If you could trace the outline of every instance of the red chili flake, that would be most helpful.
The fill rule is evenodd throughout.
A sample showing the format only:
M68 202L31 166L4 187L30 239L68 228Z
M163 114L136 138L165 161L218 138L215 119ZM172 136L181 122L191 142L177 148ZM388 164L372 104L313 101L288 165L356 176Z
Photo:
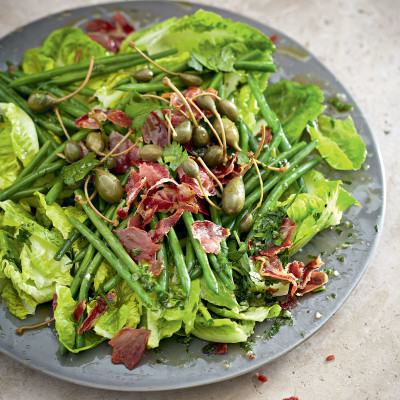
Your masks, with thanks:
M260 382L264 383L268 381L268 380L264 375L257 373L257 378Z
M250 354L249 356L249 360L251 360L255 358L255 355L254 354Z
M205 354L214 354L219 355L226 354L227 352L227 344L225 343L218 343L212 342L202 348L202 352Z
M285 400L302 400L297 397L291 396L293 397L282 399Z
M57 303L58 297L57 293L54 293L53 296L53 300L52 304L53 312L55 311L58 304Z
M276 34L272 34L274 35L271 35L270 39L274 44L276 43L278 39L278 35Z
M335 356L333 355L329 355L326 359L326 361L331 361L335 360Z

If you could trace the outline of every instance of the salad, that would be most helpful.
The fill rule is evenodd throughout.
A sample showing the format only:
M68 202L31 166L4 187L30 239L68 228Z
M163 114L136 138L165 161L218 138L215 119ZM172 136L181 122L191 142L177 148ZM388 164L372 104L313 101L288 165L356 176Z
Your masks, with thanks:
M41 324L19 328L17 333L55 323L62 355L91 349L106 340L113 349L112 361L133 369L147 349L157 349L162 339L175 335L185 344L195 337L211 342L202 349L206 353L225 354L229 343L246 343L254 332L255 323L271 319L292 319L290 311L302 295L318 295L328 283L329 268L325 270L321 254L303 263L299 252L318 232L340 223L344 211L351 206L361 206L342 186L342 181L328 181L321 172L321 165L337 170L358 170L366 158L366 149L350 117L336 119L328 116L329 106L346 113L352 109L337 98L325 99L319 87L286 81L269 84L270 75L277 71L273 61L274 41L250 26L225 19L213 13L201 10L180 19L171 18L137 33L118 11L112 21L95 20L88 23L85 31L67 26L51 33L40 48L28 49L21 64L0 73L0 294L10 312L22 320L35 313L37 305L51 301L54 316Z

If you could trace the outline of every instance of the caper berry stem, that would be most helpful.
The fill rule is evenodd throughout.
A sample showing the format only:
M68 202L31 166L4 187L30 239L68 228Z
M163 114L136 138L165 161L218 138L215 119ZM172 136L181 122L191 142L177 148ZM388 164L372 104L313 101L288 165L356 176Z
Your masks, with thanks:
M61 118L59 111L59 107L57 105L53 110L58 120L63 131L65 135L68 139L71 139L70 135L69 135Z
M221 148L223 148L223 144L221 140L221 139L213 126L209 120L202 111L194 102L192 99L188 99L188 101L192 107L193 106L196 109L210 128L216 137L218 141Z
M222 208L213 203L209 198L205 190L201 181L200 177L196 177L198 178L195 178L198 183L199 186L202 192L204 197L209 204L213 207L220 211L222 211Z
M165 119L167 122L168 127L167 125L168 131L167 129L168 135L168 145L172 144L171 143L171 137L172 135L175 131L172 125L171 120L171 113L169 110L169 113L165 115Z
M189 113L189 117L191 120L194 126L197 127L198 125L197 121L189 104L187 100L182 93L171 81L168 77L164 77L162 81L162 83L166 86L170 87L178 96L182 101L185 106L186 106Z
M210 176L215 180L219 187L221 191L222 193L223 191L223 187L221 183L214 173L211 171L202 159L203 158L198 157L197 160L203 167Z
M175 110L179 111L181 115L188 119L189 117L181 108L180 106L174 106L171 104L171 100L169 100L160 96L155 95L151 94L141 94L141 97L144 98L151 98L156 99L162 101L167 104Z
M95 120L98 126L103 138L105 146L107 147L108 145L108 138L101 123L99 119L94 111L90 111L88 115L89 117L90 118Z
M255 157L254 159L253 157L252 162L254 165L259 179L260 187L261 192L259 201L256 206L251 212L250 215L251 215L259 208L260 208L263 202L263 182Z
M224 126L221 118L220 115L217 110L213 110L214 114L217 119L220 126L222 139L223 145L223 163L226 163L228 159L227 156L227 151L226 138Z

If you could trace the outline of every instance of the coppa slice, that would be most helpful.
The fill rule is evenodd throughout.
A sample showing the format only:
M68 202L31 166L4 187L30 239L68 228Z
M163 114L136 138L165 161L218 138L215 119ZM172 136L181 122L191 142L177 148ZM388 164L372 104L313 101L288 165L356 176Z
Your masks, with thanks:
M206 220L207 221L197 221L191 224L191 228L193 233L193 237L199 241L201 246L206 253L210 253L219 254L221 249L220 242L225 240L230 234L229 229L225 228Z

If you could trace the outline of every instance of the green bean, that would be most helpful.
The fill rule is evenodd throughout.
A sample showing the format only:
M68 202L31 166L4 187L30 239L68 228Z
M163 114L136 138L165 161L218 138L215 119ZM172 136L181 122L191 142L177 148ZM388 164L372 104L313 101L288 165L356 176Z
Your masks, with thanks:
M208 88L218 89L221 83L223 78L223 73L221 72L219 72L215 74L210 83L208 86L210 87Z
M43 159L47 154L52 145L50 141L49 141L44 144L43 145L29 163L22 171L18 176L15 182L19 181L20 180L27 175L34 171L36 167L40 164Z
M307 145L296 154L290 161L290 166L284 173L276 172L273 177L264 182L263 187L263 195L266 196L269 191L273 188L297 166L299 162L303 160L306 156L310 154L312 150L316 147L317 141L314 140ZM261 193L261 188L257 186L252 192L247 194L246 197L243 209L251 208L254 203L260 199ZM223 219L223 225L226 226L230 225L235 219L240 221L247 212L242 211L241 213L236 216L229 216Z
M4 72L0 71L0 78L4 83L8 85L13 82L13 78L10 77L5 74ZM29 95L31 92L31 88L30 88L26 86L22 86L20 87L19 87L18 91L21 93ZM21 70L20 72L22 72Z
M158 259L162 258L164 264L164 268L163 269L159 275L158 280L158 282L160 286L163 290L164 292L168 293L169 287L169 281L168 260L167 249L165 244L164 241L161 244L162 248L157 252L157 257ZM154 230L157 224L158 220L157 216L155 215L149 224L150 228ZM164 293L160 293L159 297L161 300L164 296L165 298Z
M295 155L307 145L307 143L303 141L295 145L289 150L285 152L281 153L272 161L267 164L272 167L279 165L277 164L284 160L288 160ZM246 193L250 193L256 189L259 185L259 178L257 174L250 177L245 183L245 189ZM260 173L262 180L265 181L268 176L272 174L272 171L267 169L263 169Z
M115 254L108 248L104 244L100 239L96 238L90 230L83 225L80 221L73 217L68 217L70 222L82 235L86 237L89 242L95 247L115 270L119 274L122 279L126 281L129 286L138 296L148 308L152 308L152 303L146 292L144 290L139 284L131 278L131 273L130 273L121 259L117 258ZM106 225L98 230L101 231L107 230L107 233L112 234L108 229ZM120 251L118 251L118 255L122 255ZM128 257L130 256L123 250ZM140 269L136 266L138 270Z
M188 240L186 245L185 260L185 262L190 276L191 271L195 268L196 264L196 259L193 247L190 240Z
M198 240L194 238L192 230L191 225L194 221L192 214L185 211L182 216L187 230L188 232L188 236L191 242L195 252L198 261L203 271L204 278L209 289L218 295L218 285L217 281L209 264L208 259L206 254L202 248Z
M188 297L189 296L190 290L191 282L185 262L185 258L177 236L173 226L167 234L168 243L171 249L174 260L175 265L180 281L182 288ZM164 213L160 213L161 218L165 218L168 216Z
M89 245L87 246L78 253L76 257L75 257L73 261L75 262L73 263L77 263L83 260L88 250ZM80 237L80 234L79 235Z
M95 77L101 75L107 74L118 70L122 70L133 67L139 65L147 63L147 60L141 57L130 60L124 62L118 63L113 63L106 65L101 66L99 65L95 66L91 75L91 77ZM81 80L84 80L87 74L86 70L81 71L77 71L64 74L57 78L51 79L50 82L52 85L61 86L67 85ZM152 59L154 60L172 55L178 51L175 49L170 49L151 55Z
M208 254L207 254L209 262L210 262L222 283L230 290L235 290L236 286L235 285L223 271L215 254L210 253Z
M240 149L241 147L243 153L246 154L248 153L249 143L249 138L250 134L247 131L244 126L244 122L240 119L238 122L239 124L240 142L239 140Z
M203 273L203 271L201 267L199 266L200 267L195 267L189 274L192 281L200 277Z
M54 184L45 197L46 203L49 205L53 204L59 196L64 189L65 187L64 181L62 177L58 176L54 181Z
M283 131L282 127L279 120L274 112L269 106L266 100L264 95L260 89L258 85L257 81L252 73L247 75L247 81L255 98L260 109L261 113L271 129L274 135L280 135L282 138L280 142L280 147L282 151L288 151L291 147L291 146ZM302 192L306 192L306 188L302 177L298 182L300 189L301 187Z
M135 83L120 85L115 87L114 90L126 91L127 92L131 91L135 91L139 93L147 93L155 91L158 92L158 91L162 92L164 91L171 90L169 86L166 86L162 83L157 82L153 83ZM177 78L170 81L179 89L185 87L185 86L180 79Z
M96 91L96 90L86 87L80 90L79 94L87 97L91 97L95 95ZM67 86L64 88L70 92L73 92L79 88L79 86L77 85L72 84Z
M42 165L48 164L58 159L57 153L64 153L65 141L49 154L43 162ZM78 142L85 139L89 131L88 129L82 129L71 136L71 139L77 142Z
M0 192L0 201L3 201L7 199L12 195L19 191L20 189L28 187L39 178L47 174L55 171L61 168L66 164L64 160L60 160L56 162L48 165L46 165L32 173L24 177L24 178L8 187Z
M273 62L267 62L247 61L238 61L234 63L234 68L238 70L255 71L271 72L275 72L277 71L275 66Z
M131 273L138 273L142 275L143 271L139 267L125 250L119 241L114 234L110 231L108 227L100 218L90 207L88 204L82 204L82 207L92 222L110 247L115 253L125 266ZM157 292L161 292L162 290L156 282L154 282L153 290ZM75 194L84 197L83 191L78 189L79 190L75 190Z
M11 87L19 87L22 85L46 81L56 76L61 76L67 73L83 70L86 71L89 67L91 61L86 61L78 63L61 67L55 68L51 70L39 72L34 74L24 76L17 79L10 84ZM108 56L99 58L95 60L95 66L112 64L121 63L126 61L133 60L141 58L140 56L134 53L129 53L112 56Z
M281 196L290 185L300 177L312 169L322 161L322 157L316 157L297 167L289 174L284 177L274 188L265 200L260 208L257 210L255 218L262 216L266 212L274 207ZM252 227L248 234L246 238L246 244L250 240L254 232L254 227Z
M42 193L48 191L52 184L48 183L43 185L29 188L27 189L21 190L9 197L10 200L15 201L16 201L30 197L36 192Z
M171 72L183 72L187 70L188 68L187 62L184 62L182 63L175 64L171 65L166 65L165 68L166 69ZM166 76L171 75L166 73L161 71L161 72L156 74L154 77L151 82L153 82L151 83L163 81L161 80Z

